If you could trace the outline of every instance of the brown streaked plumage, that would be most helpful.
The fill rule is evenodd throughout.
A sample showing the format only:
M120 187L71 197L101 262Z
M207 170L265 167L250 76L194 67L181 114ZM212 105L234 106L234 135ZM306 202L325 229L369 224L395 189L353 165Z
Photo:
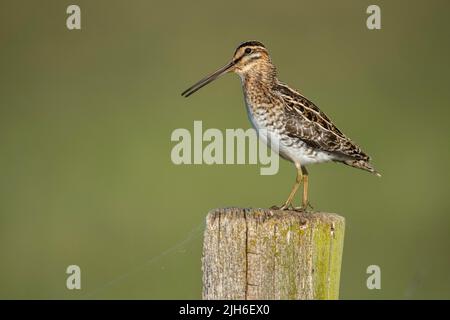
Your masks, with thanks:
M273 64L266 48L263 44L257 41L247 41L238 46L231 61L226 65L209 76L204 78L182 93L186 98L202 87L228 72L234 72L240 76L249 118L256 130L266 132L261 138L271 145L277 145L280 156L294 163L297 169L297 176L296 181L286 202L279 209L292 209L292 200L301 182L304 182L302 205L301 209L305 210L308 205L308 174L305 166L310 164L333 161L338 162L379 175L371 165L369 156L362 151L360 147L347 138L317 106L303 95L278 80L276 68Z

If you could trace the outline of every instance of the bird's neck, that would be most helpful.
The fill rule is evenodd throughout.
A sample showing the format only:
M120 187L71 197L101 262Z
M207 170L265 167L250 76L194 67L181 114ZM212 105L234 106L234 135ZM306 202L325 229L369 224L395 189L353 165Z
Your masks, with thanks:
M255 66L241 75L242 80L244 86L251 85L256 85L260 87L270 88L274 86L278 82L277 77L277 72L275 66L270 63L266 63L259 65Z
M274 93L274 88L276 88L278 81L275 67L263 70L259 69L255 69L242 75L241 74L242 85L247 105L253 113L260 108L267 109L271 109L278 103L273 103L278 100Z

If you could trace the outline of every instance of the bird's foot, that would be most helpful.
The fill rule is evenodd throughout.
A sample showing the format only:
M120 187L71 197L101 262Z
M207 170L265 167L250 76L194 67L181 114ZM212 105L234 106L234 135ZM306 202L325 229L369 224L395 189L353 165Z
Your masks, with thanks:
M301 205L303 206L298 207L294 207L293 209L294 211L303 212L310 212L309 208L310 209L312 210L314 209L312 205L311 206L310 202L306 202L308 203Z
M275 205L271 207L270 208L270 209L275 210L293 210L294 208L291 203L286 203L281 206L277 206Z
M306 202L308 203L301 205L303 206L295 207L290 203L286 203L281 206L277 206L275 205L271 207L270 208L270 209L275 210L286 210L286 211L290 210L300 212L309 212L314 209L310 202Z

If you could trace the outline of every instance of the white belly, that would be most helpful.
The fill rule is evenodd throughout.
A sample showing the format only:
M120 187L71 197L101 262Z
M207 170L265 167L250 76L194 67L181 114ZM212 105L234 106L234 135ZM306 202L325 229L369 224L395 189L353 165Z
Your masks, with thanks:
M269 140L271 148L281 156L286 159L294 163L302 165L306 165L331 161L333 157L330 153L312 149L304 143L298 141L294 141L285 137L284 138L274 129L266 126L263 122L258 120L258 117L253 114L247 105L247 110L250 121L258 133L261 140L267 145Z
M269 140L273 151L277 151L279 155L288 160L294 163L302 165L308 165L310 164L327 162L332 160L332 155L328 153L317 150L313 150L304 143L300 144L292 144L284 139L276 132L266 129L267 134L260 134L260 138L266 145Z

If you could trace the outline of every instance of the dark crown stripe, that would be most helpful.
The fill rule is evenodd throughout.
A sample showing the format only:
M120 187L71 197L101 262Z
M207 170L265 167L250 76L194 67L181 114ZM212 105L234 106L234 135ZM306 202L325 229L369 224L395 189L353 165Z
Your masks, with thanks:
M266 47L260 42L258 41L246 41L248 42L244 42L239 45L236 50L237 52L240 48L244 47L251 46L258 46L264 48Z
M245 46L259 46L265 48L265 47L261 42L257 41L246 41L248 42L243 42L243 43L239 45L238 49Z

